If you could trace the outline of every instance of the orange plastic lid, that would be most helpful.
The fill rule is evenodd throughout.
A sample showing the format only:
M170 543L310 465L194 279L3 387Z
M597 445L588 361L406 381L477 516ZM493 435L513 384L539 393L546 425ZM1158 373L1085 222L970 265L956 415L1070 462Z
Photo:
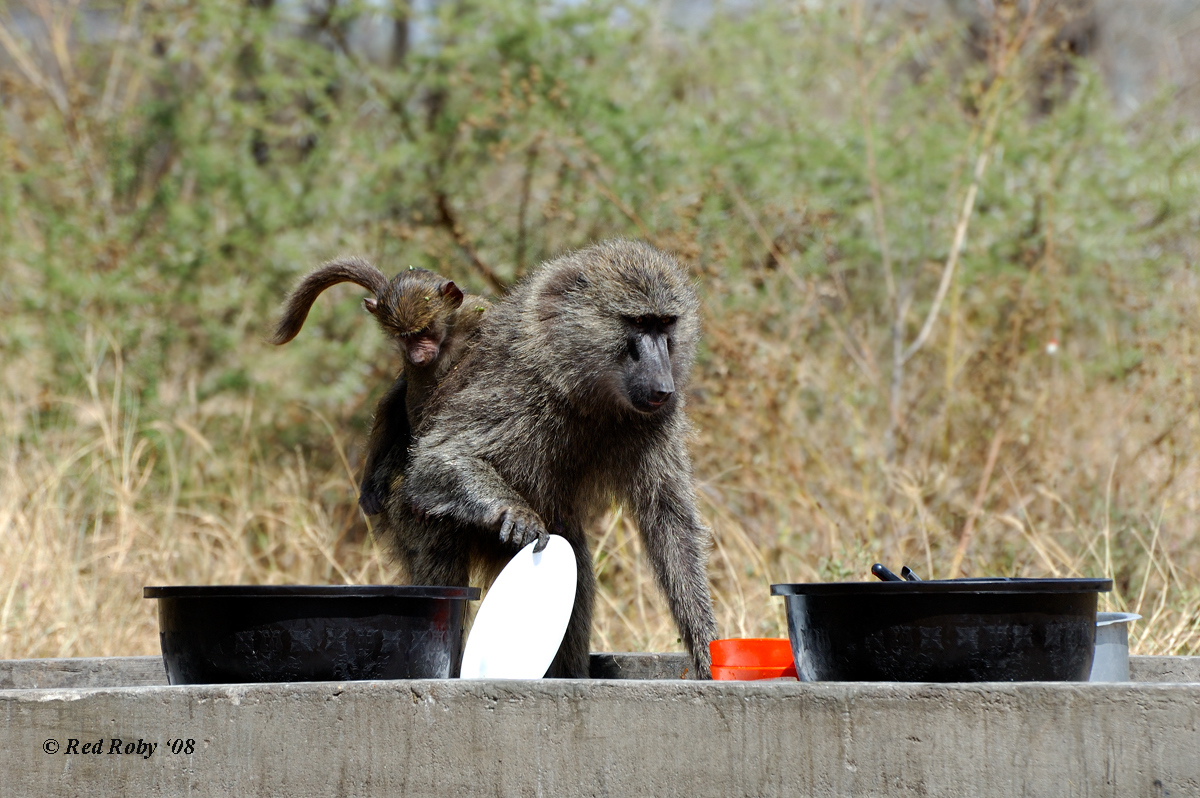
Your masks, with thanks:
M712 664L715 667L794 667L790 641L786 638L748 638L746 639L725 639L712 641L709 645Z

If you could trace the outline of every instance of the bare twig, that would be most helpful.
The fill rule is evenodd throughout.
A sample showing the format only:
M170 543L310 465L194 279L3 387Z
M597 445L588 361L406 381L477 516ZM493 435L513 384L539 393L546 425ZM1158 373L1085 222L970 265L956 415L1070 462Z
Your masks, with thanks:
M1140 614L1151 575L1151 571L1156 569L1165 581L1164 592L1170 581L1169 573L1165 572L1158 565L1154 558L1154 552L1158 542L1161 529L1162 517L1165 510L1165 505L1161 505L1159 516L1153 527L1153 536L1147 551L1147 563L1134 612Z
M991 141L989 135L983 144L983 148L977 157L973 180L969 187L956 223L953 241L941 277L937 292L919 334L903 352L902 361L906 362L921 349L929 337L935 323L942 304L948 291L958 263L980 185L991 154Z
M884 62L901 49L906 37L899 40L869 72L866 66L863 43L862 0L852 5L852 19L859 112L866 154L866 169L872 204L872 215L885 281L889 310L893 317L891 326L892 360L888 426L884 439L886 457L890 462L895 452L895 434L901 422L901 401L905 360L903 356L905 327L911 296L899 298L887 229L881 183L878 172L871 107L868 96L869 84Z
M17 66L18 70L25 76L28 81L49 97L64 117L69 113L69 106L66 95L61 86L51 81L41 72L25 50L8 29L4 22L0 20L0 45Z
M141 5L141 0L127 0L121 26L106 75L97 115L101 121L107 120L111 113L116 89L119 84L126 54L130 47L135 20Z
M944 266L936 295L918 335L903 353L902 358L905 362L918 352L929 338L941 307L952 281L963 247L980 185L992 153L995 132L1002 112L1005 106L1001 96L1005 83L1006 72L1028 37L1040 0L1032 0L1018 35L1003 48L997 59L996 74L981 102L981 108L988 109L983 133L972 179L963 202L955 227L953 241Z
M879 247L889 301L892 309L896 311L896 284L886 227L881 187L878 175L872 121L867 95L867 77L863 52L862 0L852 5L852 22L855 40L855 64L860 114L867 159L867 171L872 201L874 225Z
M1004 363L1008 365L1010 372L1005 382L996 417L996 425L979 488L960 538L950 573L951 577L957 575L971 540L975 521L982 508L990 478L1003 441L1003 429L1011 407L1015 386L1015 378L1011 373L1012 365L1018 356L1021 334L1026 316L1027 306L1025 300L1037 272L1048 258L1048 253L1029 274L1022 285L1010 323L1010 335L1004 353ZM1052 227L1047 233L1048 245L1053 241Z
M94 200L104 212L105 228L111 223L111 186L99 161L101 157L99 149L92 144L86 116L78 111L74 103L86 93L78 85L70 50L70 30L82 0L71 0L56 12L48 0L39 0L35 7L47 34L59 74L57 81L41 71L4 23L0 20L0 47L12 57L20 72L52 101L59 113L73 154L90 179L94 193Z
M1004 438L1003 425L998 425L992 437L983 473L955 552L955 555L948 573L948 578L953 578L959 575L966 552L973 536L975 524L987 495L992 473Z
M527 147L525 168L522 180L520 201L518 211L516 258L516 269L518 275L523 274L526 268L527 230L527 214L531 195L533 175L539 152L542 135L540 132Z
M812 289L796 274L789 258L785 256L772 239L755 212L732 183L723 184L728 188L739 208L764 245L797 289L806 295ZM865 354L865 349L854 342L833 314L831 314L818 300L815 304L820 314L829 322L845 351L876 388L879 383L879 374Z
M646 224L634 210L618 197L599 173L595 169L584 168L584 175L593 185L596 190L610 202L637 227L641 236L648 241L654 243L655 239Z
M74 17L79 5L80 0L71 0L56 13L47 0L37 0L37 10L48 32L52 51L64 83L68 88L75 86L75 75L69 49L69 33L71 21ZM68 103L70 98L68 93Z
M394 96L387 88L370 67L366 67L350 46L342 29L337 25L332 23L331 13L327 13L317 21L318 27L323 31L329 34L341 53L358 71L377 95L382 98L387 108L395 115L406 138L412 141L416 140L414 126L404 98ZM329 8L332 12L333 7L332 3Z
M650 243L658 245L655 237L636 211L622 200L610 186L598 169L603 160L584 144L582 135L575 134L573 138L578 148L582 150L581 156L585 164L574 166L603 197L611 203L630 221L637 227L641 236ZM560 149L551 145L554 152L566 162L570 162L568 155Z
M1111 528L1111 511L1112 489L1118 457L1114 457L1106 485L1105 504L1105 518L1103 534L1105 542L1104 565L1104 574L1110 578L1113 576Z
M475 268L498 294L503 294L506 289L506 285L489 265L483 262L452 207L448 197L442 189L436 189L435 194L435 200L439 215L439 223L450 232L454 240Z
M1013 525L1023 534L1044 562L1055 578L1061 576L1060 569L1043 544L1039 539L1045 537L1036 527L1035 522L1029 511L1027 501L1018 489L1011 472L1007 468L1003 470L1005 478L1020 509L1025 522L1005 515L999 519ZM1063 558L1063 565L1072 571L1078 571L1069 558ZM1054 539L1050 538L1052 544Z
M904 372L907 360L904 356L904 337L907 318L912 299L912 291L906 291L905 296L894 304L891 334L892 348L892 367L889 397L889 420L884 439L885 455L889 462L894 458L896 447L896 434L902 425L902 404Z

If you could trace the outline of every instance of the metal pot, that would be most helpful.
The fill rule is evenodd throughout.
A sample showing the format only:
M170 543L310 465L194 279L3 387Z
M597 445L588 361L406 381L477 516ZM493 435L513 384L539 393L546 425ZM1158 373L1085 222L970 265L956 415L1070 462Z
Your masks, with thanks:
M1089 680L1095 682L1125 682L1130 680L1128 632L1129 624L1143 616L1132 613L1109 612L1099 612L1097 616L1097 625L1095 649Z

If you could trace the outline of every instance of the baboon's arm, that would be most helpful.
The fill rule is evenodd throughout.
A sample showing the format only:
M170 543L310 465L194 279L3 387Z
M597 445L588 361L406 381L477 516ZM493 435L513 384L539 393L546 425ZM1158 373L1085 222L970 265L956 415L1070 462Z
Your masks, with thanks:
M710 678L710 657L708 645L716 636L716 628L709 588L706 565L710 532L700 518L696 505L689 458L679 442L681 436L675 436L674 443L649 461L634 478L636 482L634 509L638 527L657 580L680 630L682 641L692 655L700 678Z
M408 450L411 440L411 433L405 399L407 388L407 380L402 370L398 377L379 402L368 441L368 449L360 491L359 504L365 514L374 515L382 512L385 500L395 476L403 472L408 460Z
M545 546L549 536L545 524L524 498L508 484L491 464L477 456L467 453L473 451L466 440L449 440L439 444L428 436L419 441L402 489L407 502L418 512L449 519L459 523L498 531L501 541L519 548L535 539L539 540L538 551Z

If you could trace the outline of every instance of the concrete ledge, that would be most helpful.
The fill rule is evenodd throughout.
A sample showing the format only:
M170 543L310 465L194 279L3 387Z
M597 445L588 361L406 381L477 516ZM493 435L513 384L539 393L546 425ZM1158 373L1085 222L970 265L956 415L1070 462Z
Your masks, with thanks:
M0 660L0 690L13 689L36 689L74 687L113 687L167 685L167 679L162 656L139 656L133 657L71 658L49 659Z
M256 685L0 690L0 735L6 796L179 795L252 795L673 796L1014 796L1200 796L1200 684L989 683L944 685L881 683L706 683L675 681L405 681ZM73 739L75 751L102 741L102 754L65 753Z
M0 690L75 687L112 687L166 685L167 681L162 658L158 656L133 657L0 660ZM682 653L621 652L617 653L592 653L589 673L595 679L685 679L691 660ZM1130 677L1133 682L1169 683L1173 682L1200 683L1200 657L1183 657L1135 656L1130 658Z
M593 654L592 674L605 680L509 682L489 681L407 681L167 687L161 657L0 661L0 740L6 796L123 794L156 795L369 795L398 794L628 796L941 795L1200 796L1200 658L1133 657L1130 684L697 683L680 679L688 663L684 654Z
M1200 657L1142 656L1131 656L1130 661L1130 680L1134 682L1149 683L1200 683Z
M159 656L0 660L0 689L38 689L59 688L148 686L168 684L163 658ZM620 653L591 653L590 676L597 679L685 679L691 664L690 658L681 653L620 652Z

